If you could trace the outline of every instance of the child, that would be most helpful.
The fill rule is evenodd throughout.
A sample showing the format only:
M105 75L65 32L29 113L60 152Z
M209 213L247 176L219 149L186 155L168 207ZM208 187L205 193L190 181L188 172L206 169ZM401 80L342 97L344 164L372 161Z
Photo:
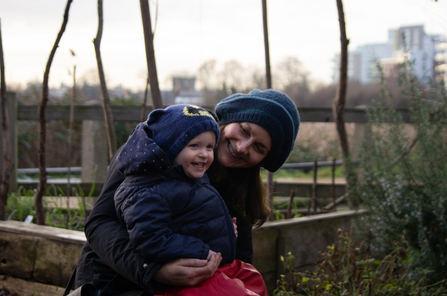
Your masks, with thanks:
M219 128L211 114L203 108L191 105L174 105L164 109L157 109L150 113L146 122L138 125L126 143L118 157L118 169L127 177L115 193L115 204L118 216L127 227L132 245L144 258L152 262L164 263L180 258L189 258L208 259L215 252L220 252L222 256L221 266L211 279L193 288L173 288L164 295L194 295L198 293L205 295L227 295L266 295L266 289L261 275L250 265L235 259L236 241L236 227L233 223L225 203L217 191L210 185L206 172L214 158L214 152L219 136Z

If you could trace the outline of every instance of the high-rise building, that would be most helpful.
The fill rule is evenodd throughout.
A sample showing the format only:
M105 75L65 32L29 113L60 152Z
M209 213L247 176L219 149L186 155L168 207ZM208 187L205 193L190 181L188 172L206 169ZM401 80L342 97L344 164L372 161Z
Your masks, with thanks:
M446 57L445 52L446 42L446 38L439 35L429 35L425 33L423 24L415 26L406 26L394 29L388 31L388 39L387 43L379 44L369 44L360 46L348 53L348 79L351 81L358 81L364 84L377 83L380 79L380 74L376 63L380 63L385 76L391 76L396 75L399 65L403 60L405 53L409 55L410 60L413 61L413 73L423 82L427 83L431 80L445 79L446 75ZM339 54L337 54L333 60L334 64L333 73L333 82L337 83L339 75Z

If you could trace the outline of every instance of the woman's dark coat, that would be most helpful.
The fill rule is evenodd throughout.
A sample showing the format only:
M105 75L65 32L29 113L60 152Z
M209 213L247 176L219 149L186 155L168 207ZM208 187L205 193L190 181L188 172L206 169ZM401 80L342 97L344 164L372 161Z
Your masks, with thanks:
M87 242L78 261L75 287L88 283L93 283L99 288L103 287L120 272L119 285L113 289L117 292L121 291L128 291L133 289L146 291L148 295L155 293L161 293L172 287L157 282L153 278L163 264L159 262L148 262L132 247L126 228L117 217L114 200L115 191L124 180L124 175L118 171L116 159L121 147L115 154L110 163L107 178L98 199L89 216L85 228ZM237 218L238 234L236 249L236 259L252 264L253 257L252 236L252 226L245 216L233 208L229 208L230 215ZM224 200L231 197L223 196Z

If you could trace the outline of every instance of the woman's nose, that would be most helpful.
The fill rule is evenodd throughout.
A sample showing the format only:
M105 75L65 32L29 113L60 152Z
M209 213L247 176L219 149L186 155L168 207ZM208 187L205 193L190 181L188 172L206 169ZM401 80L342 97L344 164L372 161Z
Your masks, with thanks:
M237 146L237 150L239 153L246 154L248 152L249 142L247 141L238 141Z

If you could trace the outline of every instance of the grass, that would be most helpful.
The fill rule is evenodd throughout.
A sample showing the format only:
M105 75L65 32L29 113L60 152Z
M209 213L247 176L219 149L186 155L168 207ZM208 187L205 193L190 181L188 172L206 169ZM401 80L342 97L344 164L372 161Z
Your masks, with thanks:
M77 200L77 206L71 208L64 205L64 200L66 203L66 195L60 187L50 183L47 188L43 205L46 211L46 224L49 226L74 230L78 230L82 231L84 226L86 214L86 205L90 204L94 187L94 183L91 190L86 196L80 187L73 184L73 195ZM35 216L34 205L35 190L28 189L28 190L21 186L16 193L12 193L8 196L8 200L6 208L7 220L11 220L24 221L30 215Z

